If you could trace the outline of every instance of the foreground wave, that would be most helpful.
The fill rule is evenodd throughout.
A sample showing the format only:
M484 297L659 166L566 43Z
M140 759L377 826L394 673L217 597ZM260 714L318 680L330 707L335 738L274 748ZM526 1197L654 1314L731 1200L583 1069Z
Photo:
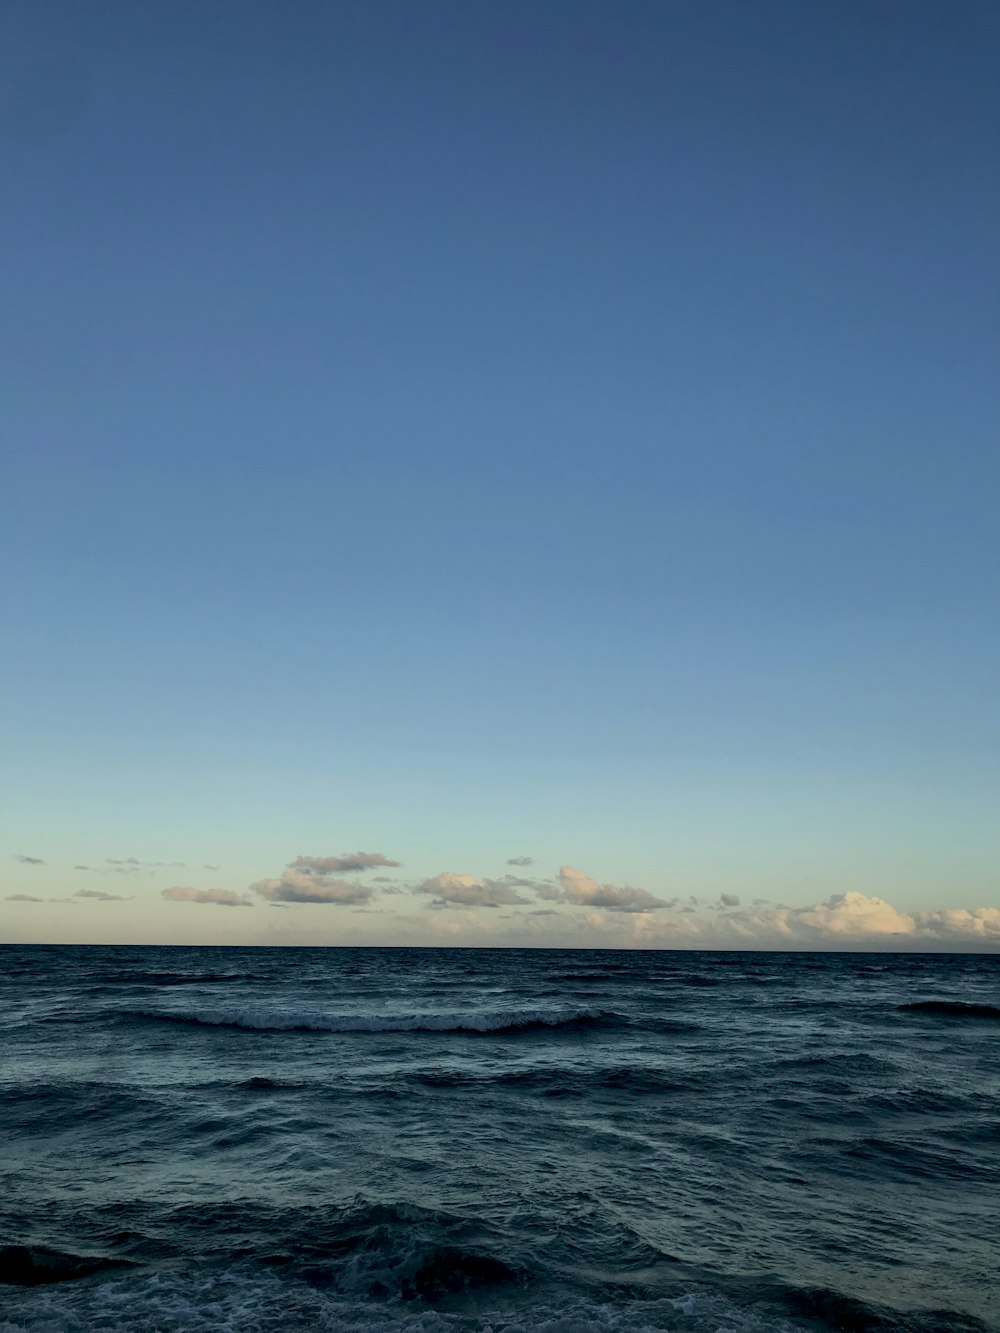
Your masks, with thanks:
M160 1274L140 1280L109 1281L83 1292L68 1293L62 1290L12 1304L1 1327L5 1333L77 1333L81 1329L99 1329L106 1333L669 1333L797 1333L808 1326L777 1317L756 1315L718 1293L692 1292L668 1299L602 1301L580 1297L522 1308L486 1307L475 1315L393 1306L378 1306L310 1288L294 1288L277 1277L238 1270L221 1274Z

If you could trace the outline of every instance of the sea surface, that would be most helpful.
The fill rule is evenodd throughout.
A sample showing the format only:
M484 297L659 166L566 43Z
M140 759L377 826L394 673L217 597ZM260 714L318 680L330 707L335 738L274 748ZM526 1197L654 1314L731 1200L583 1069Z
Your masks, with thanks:
M3 947L0 951L0 1321L2 1333L403 1330L497 1333L755 1333L1000 1330L1000 957L573 951Z

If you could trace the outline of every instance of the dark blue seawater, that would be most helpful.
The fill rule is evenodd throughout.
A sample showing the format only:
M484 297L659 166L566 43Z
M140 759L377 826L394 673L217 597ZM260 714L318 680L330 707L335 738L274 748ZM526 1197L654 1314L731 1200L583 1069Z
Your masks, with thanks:
M750 1333L832 1330L927 1333L1000 1328L1000 957L429 950L74 948L0 948L0 1330L64 1331L353 1330Z

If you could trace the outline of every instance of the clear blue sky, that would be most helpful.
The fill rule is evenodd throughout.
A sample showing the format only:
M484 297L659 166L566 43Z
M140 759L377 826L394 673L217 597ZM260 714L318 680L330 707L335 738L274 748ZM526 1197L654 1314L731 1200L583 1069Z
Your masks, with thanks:
M100 3L9 0L0 16L4 600L4 886L9 894L73 897L113 857L151 865L128 879L131 903L0 903L12 938L221 938L221 929L261 933L293 915L161 901L164 886L246 888L300 856L378 848L405 867L375 919L335 905L293 907L322 938L395 938L439 919L485 933L523 928L506 910L428 913L409 888L445 870L489 880L522 853L550 878L562 864L663 897L733 893L803 907L844 891L886 898L904 912L1000 906L1000 707L998 312L1000 9L988 2L488 2ZM582 939L579 915L554 898L537 927Z

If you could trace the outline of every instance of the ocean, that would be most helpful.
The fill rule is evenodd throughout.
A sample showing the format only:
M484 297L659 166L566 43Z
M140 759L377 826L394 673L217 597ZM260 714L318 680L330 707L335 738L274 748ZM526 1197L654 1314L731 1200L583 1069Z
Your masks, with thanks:
M0 1321L1 1333L367 1331L518 1333L760 1333L1000 1330L1000 956L401 949L287 949L3 946L0 950Z

